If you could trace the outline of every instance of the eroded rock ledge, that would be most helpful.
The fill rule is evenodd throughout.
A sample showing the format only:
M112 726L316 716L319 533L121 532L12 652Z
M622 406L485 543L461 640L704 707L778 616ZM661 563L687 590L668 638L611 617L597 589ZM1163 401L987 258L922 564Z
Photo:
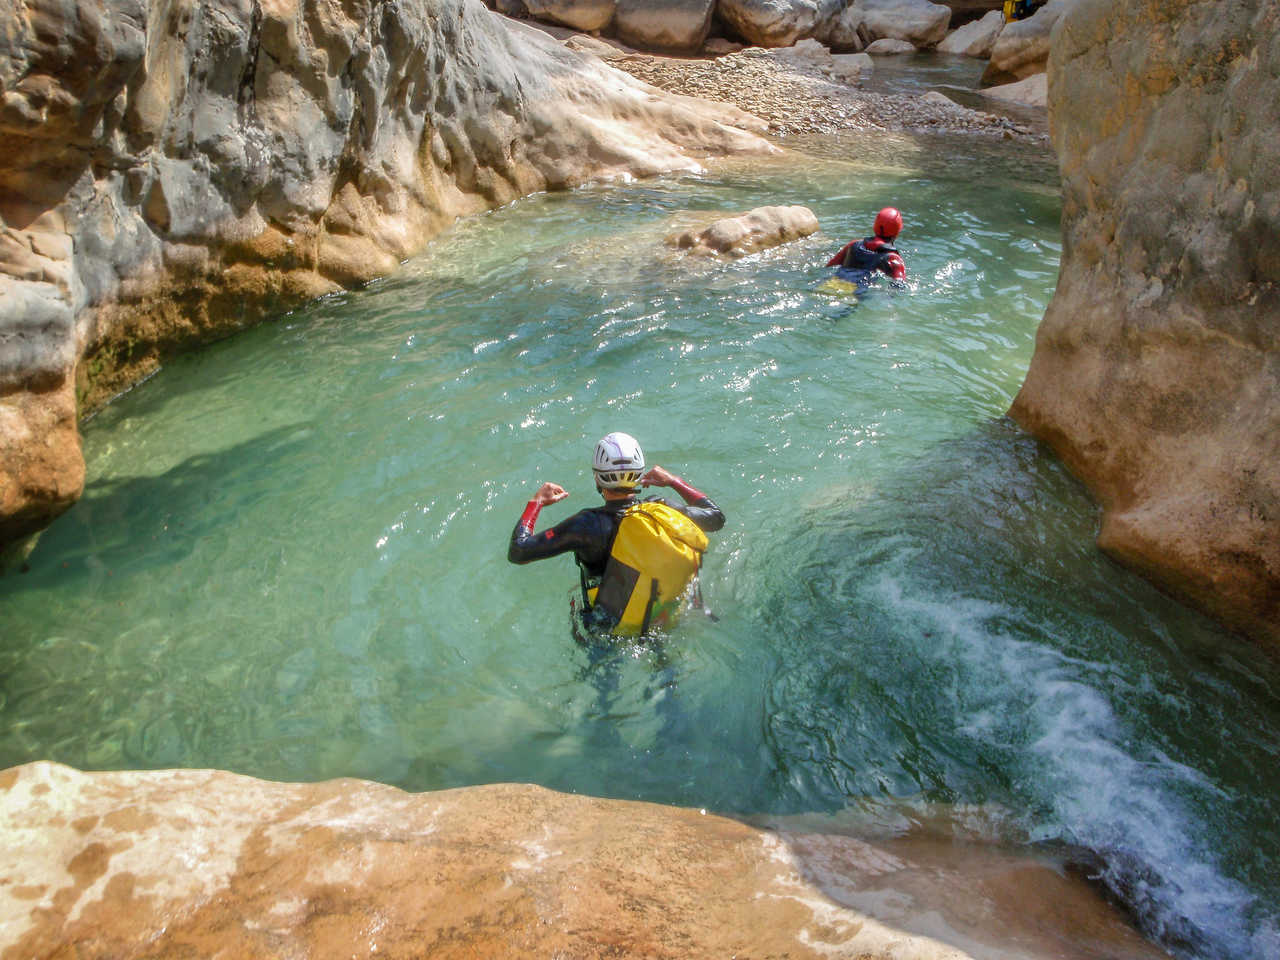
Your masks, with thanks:
M1273 0L1245 0L1225 6L1212 0L1079 0L1055 27L1049 65L1050 119L1063 177L1064 247L1058 288L1039 331L1028 376L1009 413L1050 444L1105 508L1098 542L1108 553L1246 634L1280 642L1280 112L1280 5Z
M699 156L775 149L758 136L765 124L735 108L662 93L467 0L222 0L212 3L178 0L0 0L0 433L0 546L41 527L79 496L83 483L76 402L91 408L148 373L169 352L231 332L282 306L385 274L456 217L543 189L567 187L592 179L694 168Z
M1164 955L1132 933L1090 889L1045 865L964 846L953 863L940 863L926 844L901 844L897 850L838 835L758 829L701 811L561 794L531 785L494 785L415 795L361 780L285 785L209 770L85 774L57 764L35 763L0 773L0 958L11 960L56 956L121 959L150 957L627 958L694 960L736 956L876 960L950 960L996 955L1014 960L1155 960ZM887 923L870 916L878 908L894 914Z

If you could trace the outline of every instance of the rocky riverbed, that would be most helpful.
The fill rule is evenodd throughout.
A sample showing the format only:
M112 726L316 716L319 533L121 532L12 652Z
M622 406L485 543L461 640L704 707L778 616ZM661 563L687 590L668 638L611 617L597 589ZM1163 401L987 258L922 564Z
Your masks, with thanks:
M611 65L666 91L732 104L767 121L770 133L776 136L835 132L848 129L921 130L1034 140L1048 143L1047 125L1040 127L958 105L942 94L908 95L871 94L850 83L830 78L819 64L786 59L762 48L749 48L719 57L694 59L632 53L611 60Z

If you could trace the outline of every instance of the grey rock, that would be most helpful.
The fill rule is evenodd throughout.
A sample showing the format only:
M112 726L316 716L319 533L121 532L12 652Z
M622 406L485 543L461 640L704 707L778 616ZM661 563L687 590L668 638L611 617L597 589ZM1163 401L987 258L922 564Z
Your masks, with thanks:
M525 6L531 16L587 32L598 31L607 26L613 18L615 9L614 0L523 0Z
M623 42L640 49L649 50L695 51L701 48L708 35L716 0L618 0L614 26L618 36Z

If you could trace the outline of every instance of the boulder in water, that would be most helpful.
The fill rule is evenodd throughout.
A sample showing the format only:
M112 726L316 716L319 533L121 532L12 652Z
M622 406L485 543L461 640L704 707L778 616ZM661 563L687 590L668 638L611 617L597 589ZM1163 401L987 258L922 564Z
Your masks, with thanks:
M819 230L817 218L809 208L796 205L761 207L739 216L722 219L701 230L690 230L670 235L666 239L668 245L699 255L720 255L736 258L811 235Z

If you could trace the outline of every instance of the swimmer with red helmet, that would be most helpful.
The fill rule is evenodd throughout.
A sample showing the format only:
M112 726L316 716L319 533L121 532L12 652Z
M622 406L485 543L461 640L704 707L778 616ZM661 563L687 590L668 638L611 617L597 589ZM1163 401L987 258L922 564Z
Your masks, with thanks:
M897 282L905 278L905 264L898 250L893 246L893 242L902 230L903 222L900 212L895 207L884 207L876 216L873 227L873 236L853 241L846 245L829 260L826 266L836 266L847 270L871 272L879 270Z

